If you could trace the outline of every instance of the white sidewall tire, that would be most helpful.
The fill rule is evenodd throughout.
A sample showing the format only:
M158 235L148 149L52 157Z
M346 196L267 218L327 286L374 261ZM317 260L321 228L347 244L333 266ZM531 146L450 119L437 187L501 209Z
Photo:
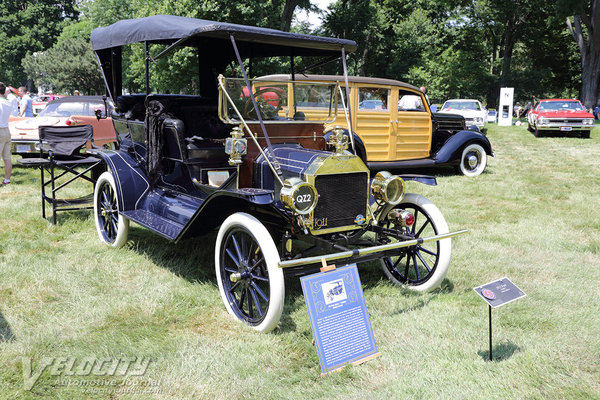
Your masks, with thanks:
M471 177L480 175L485 169L487 164L487 154L482 146L478 144L472 143L464 148L461 157L459 166L460 170L463 175ZM472 170L465 167L466 157L468 153L473 151L480 153L480 161L476 168Z
M283 271L278 265L280 259L278 251L272 238L268 231L260 221L251 215L239 212L228 217L222 224L218 232L215 248L215 270L220 293L223 302L229 314L239 320L230 304L223 287L220 261L221 248L225 237L229 230L236 227L242 228L252 235L259 245L265 259L269 278L269 304L268 309L264 318L258 325L248 325L260 332L267 333L273 330L278 324L282 314L283 310L285 295L285 284Z
M382 269L385 274L394 284L402 286L415 291L427 291L435 289L444 279L448 271L451 259L451 238L439 240L440 252L436 268L432 276L421 285L407 285L396 279L386 267L382 259L380 263ZM430 218L438 234L449 233L448 226L442 214L434 204L426 198L420 195L412 193L407 193L400 204L407 203L413 204L419 206ZM400 207L390 205L384 209L380 216L385 216L391 209Z
M96 183L94 193L94 219L98 235L101 241L112 247L117 248L121 247L126 243L129 229L129 219L119 213L118 218L118 226L116 238L113 242L107 241L104 235L104 230L100 225L98 219L99 206L98 202L98 198L101 187L106 184L110 185L115 194L117 193L115 181L111 172L106 171L100 175ZM118 205L119 200L117 195L116 200Z

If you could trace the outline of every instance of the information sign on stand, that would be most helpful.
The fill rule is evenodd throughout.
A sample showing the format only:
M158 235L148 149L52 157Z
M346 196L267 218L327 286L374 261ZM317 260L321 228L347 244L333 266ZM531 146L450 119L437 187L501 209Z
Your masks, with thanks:
M489 359L491 362L493 358L492 351L492 308L496 308L502 306L525 296L527 295L506 277L475 288L474 291L488 303L489 311Z
M377 350L356 264L339 268L332 268L328 271L302 277L301 282L321 367L323 374L339 369L350 363L359 364L380 355Z

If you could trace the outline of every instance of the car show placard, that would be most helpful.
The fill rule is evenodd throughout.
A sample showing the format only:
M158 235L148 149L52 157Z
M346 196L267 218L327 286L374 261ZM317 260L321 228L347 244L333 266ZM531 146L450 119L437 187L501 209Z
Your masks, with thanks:
M496 308L511 302L527 295L506 277L475 288L474 291L484 299L492 308Z
M321 367L323 374L339 369L350 363L358 364L379 355L374 339L371 325L365 302L357 267L355 264L307 276L301 278L301 282Z

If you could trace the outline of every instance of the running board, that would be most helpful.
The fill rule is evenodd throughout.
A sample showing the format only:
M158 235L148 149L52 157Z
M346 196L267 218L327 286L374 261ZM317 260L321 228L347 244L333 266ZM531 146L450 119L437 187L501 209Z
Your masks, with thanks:
M172 241L176 238L183 229L184 225L175 222L148 211L144 210L129 210L121 213L122 215L135 222Z

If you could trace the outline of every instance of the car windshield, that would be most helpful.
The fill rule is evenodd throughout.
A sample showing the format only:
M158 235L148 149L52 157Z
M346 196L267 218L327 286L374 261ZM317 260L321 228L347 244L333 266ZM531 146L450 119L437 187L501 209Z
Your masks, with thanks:
M446 110L481 110L481 108L478 102L474 101L448 101L444 103L443 109Z
M103 116L105 113L104 104L101 102L57 102L53 103L49 103L44 110L39 113L37 117L68 117L72 115L93 116L95 115L95 110L99 109L102 110Z
M547 102L541 102L539 108L540 110L549 111L585 111L580 102L576 101L549 101Z
M332 120L335 114L337 105L335 98L337 83L329 83L302 81L253 79L251 83L261 116L266 122L293 120L299 121L324 122ZM258 118L247 87L243 79L233 78L221 78L228 97L221 90L220 109L220 116L224 121L231 122L240 120L236 108L246 121L256 121Z

